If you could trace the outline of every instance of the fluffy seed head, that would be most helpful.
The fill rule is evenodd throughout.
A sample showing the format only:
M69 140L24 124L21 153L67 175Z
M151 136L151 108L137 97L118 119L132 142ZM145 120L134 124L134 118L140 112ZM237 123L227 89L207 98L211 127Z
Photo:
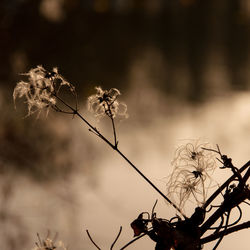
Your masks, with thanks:
M173 171L169 178L167 185L167 195L177 202L180 208L182 209L187 201L193 201L197 205L202 205L205 201L208 189L212 181L211 176L216 167L216 156L214 152L208 151L202 148L210 148L209 143L201 143L198 141L192 141L180 146L176 151L174 159L172 162L173 167Z
M95 87L97 93L88 97L88 110L93 113L94 113L96 117L101 118L105 116L106 115L113 119L114 118L119 115L119 116L127 118L127 108L126 104L118 102L117 98L121 95L121 94L119 90L115 88L111 88L110 90L104 90L103 91L101 87Z
M56 250L54 249L61 250L67 250L67 249L64 245L62 241L55 242L55 239L51 240L53 239L49 238L49 233L48 231L48 236L44 239L45 240L41 239L39 234L37 234L38 240L39 241L35 243L36 245L36 247L31 250ZM57 234L55 237L56 238Z
M58 73L58 69L54 67L52 71L45 70L42 66L37 66L36 68L32 69L27 73L22 74L28 77L28 81L22 81L18 82L14 90L13 95L14 103L17 98L25 98L28 106L28 116L38 111L38 116L42 110L46 110L48 114L50 108L56 109L56 103L57 99L56 98L62 86L68 87L71 92L75 92L74 86L68 82Z

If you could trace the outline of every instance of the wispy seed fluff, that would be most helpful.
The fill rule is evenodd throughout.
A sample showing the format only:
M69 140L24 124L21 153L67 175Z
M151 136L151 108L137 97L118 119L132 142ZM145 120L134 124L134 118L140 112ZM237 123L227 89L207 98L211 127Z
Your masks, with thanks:
M187 143L178 147L175 153L174 160L172 161L173 171L169 178L167 185L167 195L171 197L179 206L182 210L187 201L190 201L194 203L199 206L204 204L207 194L207 192L210 187L213 180L211 176L217 166L216 163L216 156L214 152L208 151L203 148L212 148L208 143L202 143L198 140L193 140L187 142Z
M27 116L31 115L36 112L39 114L42 110L46 110L48 115L50 108L58 110L56 105L57 101L56 95L57 97L62 86L68 87L71 92L75 94L75 89L73 85L66 81L58 72L58 68L53 68L52 71L48 71L41 66L36 66L38 67L32 69L27 73L21 74L28 77L27 81L22 81L18 82L14 90L13 95L14 103L17 98L25 98L28 106L28 112Z
M90 96L87 101L88 109L90 112L94 113L97 118L101 118L105 116L106 115L112 119L118 116L126 118L128 117L127 112L127 108L126 104L118 102L118 98L121 94L119 90L115 88L111 88L110 90L104 90L103 91L101 87L95 87L96 91L96 94Z

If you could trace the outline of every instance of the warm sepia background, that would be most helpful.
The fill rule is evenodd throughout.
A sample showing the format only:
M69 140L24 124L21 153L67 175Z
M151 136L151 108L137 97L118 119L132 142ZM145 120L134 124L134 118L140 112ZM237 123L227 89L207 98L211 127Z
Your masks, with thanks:
M31 250L35 245L37 231L44 238L50 229L52 239L57 232L57 239L63 241L69 250L88 250L95 249L87 237L85 230L89 230L96 243L103 249L109 248L122 224L123 231L115 249L119 249L134 237L130 224L142 211L151 211L155 200L159 199L156 211L158 216L169 219L175 215L175 211L117 155L86 128L79 119L51 112L46 119L42 116L37 121L36 116L25 118L26 108L19 100L15 111L12 96L13 89L17 81L24 79L19 74L41 64L48 69L57 66L61 74L77 88L80 104L80 112L103 131L107 137L112 138L109 121L105 119L98 123L86 109L86 97L94 93L94 86L119 88L122 93L121 99L128 104L129 119L117 123L118 136L120 149L162 190L166 192L166 178L171 172L171 161L176 147L186 139L198 138L220 145L222 152L233 158L233 163L239 167L250 159L250 0L59 0L0 0L0 7L0 208L0 250ZM249 231L245 230L224 238L219 249L224 250L236 249L241 250L249 249L248 241ZM154 243L145 237L127 249L154 250ZM220 183L231 173L227 170L217 170L213 176ZM249 207L243 206L245 220L249 219ZM212 249L214 243L204 246L205 250ZM188 215L194 210L187 210Z

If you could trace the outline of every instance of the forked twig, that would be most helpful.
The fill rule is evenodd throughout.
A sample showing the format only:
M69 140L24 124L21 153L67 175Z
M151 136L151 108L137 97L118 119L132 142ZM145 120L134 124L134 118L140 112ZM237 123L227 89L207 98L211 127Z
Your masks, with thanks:
M118 233L118 234L115 239L110 248L110 250L114 249L113 248L113 247L117 241L120 236L120 235L122 231L122 227L121 225Z
M111 245L110 250L112 250L114 246L121 234L122 230L122 225L119 230L118 234L115 239ZM93 244L97 249L101 250L101 249L95 242L92 238L88 230L86 230L87 234L89 238Z

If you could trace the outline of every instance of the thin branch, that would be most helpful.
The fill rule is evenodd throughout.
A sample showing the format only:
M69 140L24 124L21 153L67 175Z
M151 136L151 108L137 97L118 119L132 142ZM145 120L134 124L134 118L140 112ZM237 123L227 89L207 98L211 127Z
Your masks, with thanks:
M226 196L225 194L224 198L225 198L223 202L219 208L206 220L200 228L200 234L203 235L225 212L230 210L237 206L246 199L247 199L249 194L245 191L247 190L238 189L238 188L231 193Z
M106 103L108 107L108 115L110 118L112 123L112 127L114 139L114 145L117 147L118 142L117 141L116 129L115 126L114 119L111 109L111 105L114 103L115 99L110 105L106 100Z
M233 222L226 227L229 227L236 225L241 219L242 217L242 211L239 205L235 207L239 208L238 209L239 213L239 217ZM222 225L221 223L218 227L211 227L207 230L212 230L216 229L218 232L218 228L220 230L221 228L225 228L226 226L227 225L223 226ZM223 216L222 217L223 219Z
M122 231L122 227L121 225L118 233L118 234L115 239L111 246L110 250L114 249L113 248L113 247L117 241Z
M224 215L222 215L221 218L221 222L219 226L214 232L214 233L218 233L223 226L224 222Z
M119 149L114 149L132 166L135 170L136 170L138 174L142 176L144 180L146 180L160 195L174 207L184 218L187 218L184 214L172 201L157 188L143 173L128 159Z
M94 245L94 247L95 245L97 249L101 250L101 249L94 241L90 235L89 231L87 229L86 231L88 236L91 241Z
M239 213L239 217L236 219L238 220L236 220L232 223L229 225L227 226L230 227L231 227L235 225L241 220L242 216L242 211L239 205L237 206Z
M215 234L210 235L201 239L201 244L205 244L212 241L217 239L221 237L222 235L226 236L227 235L243 229L246 229L250 227L250 221L246 221L248 222L245 222L236 226L229 228L224 232L225 231L219 232Z
M228 212L226 221L225 228L221 233L223 234L221 236L214 247L213 250L216 250L219 245L224 237L225 235L225 233L227 229L230 215L231 210L229 211Z
M139 175L155 189L164 199L168 202L185 218L187 218L179 208L164 194L142 173L124 154L118 149L116 144L113 144L104 136L93 126L76 110L59 97L60 96L54 95L59 101L60 101L67 107L73 111L75 115L76 115L85 123L91 128L91 130L95 131L97 135L113 149L124 159L128 162L130 166L134 168Z
M243 175L242 181L244 185L245 185L245 184L250 176L250 167L244 176Z
M203 147L200 148L207 151L209 151L214 152L220 154L221 155L220 151L218 150L211 149ZM217 146L218 146L218 145L217 144Z
M154 210L157 204L158 200L156 200L152 209L151 218L152 219L154 214Z
M126 248L133 243L139 239L145 236L147 234L145 233L144 233L139 236L135 238L122 247L120 250L122 250Z
M37 233L37 237L40 245L42 246L42 243L39 233ZM37 243L36 242L36 244L37 244Z
M110 117L112 122L112 126L114 138L114 144L116 148L118 143L117 141L116 128L115 127L114 118L112 117Z
M210 230L215 230L214 234L215 232L216 234L219 230L220 232L220 230L223 226L224 222L224 215L221 215L220 219L221 217L221 221L220 224L216 227L211 227L207 229Z
M54 109L56 112L60 112L61 113L74 115L74 112L72 111L66 111L62 110L58 107L55 105L56 106L51 106L53 110Z
M225 189L223 188L226 188L231 181L234 180L237 175L235 174L233 174L228 180L224 182L224 184L217 189L207 200L203 206L204 210L221 192ZM239 173L243 172L246 168L250 166L250 161L249 161L239 169ZM245 177L244 175L243 180Z
M244 203L250 206L250 203L246 202L248 201L243 201Z
M55 97L67 107L71 110L72 110L74 114L78 115L90 128L95 131L98 132L95 127L92 126L86 119L82 117L78 111L74 108L72 107L68 104L60 97L59 96L52 93Z

